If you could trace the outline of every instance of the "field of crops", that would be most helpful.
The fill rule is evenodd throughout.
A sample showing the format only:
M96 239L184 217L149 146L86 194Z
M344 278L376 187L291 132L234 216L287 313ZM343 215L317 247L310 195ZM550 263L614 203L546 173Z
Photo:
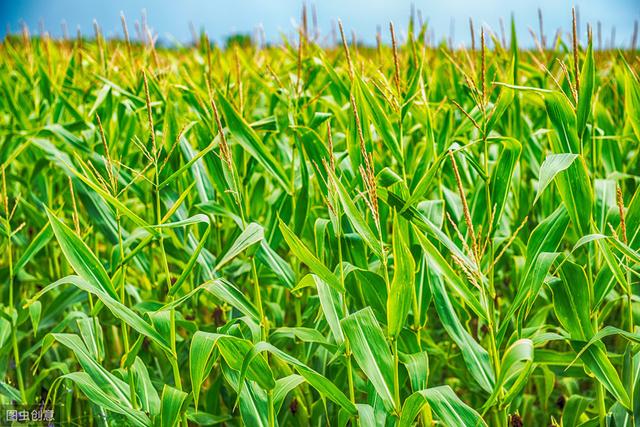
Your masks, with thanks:
M57 422L86 426L122 425L373 426L640 426L640 57L635 49L599 50L570 36L537 37L537 49L519 49L515 30L503 38L477 28L472 50L425 43L425 28L413 23L390 46L365 47L336 32L336 47L322 46L304 26L296 39L265 48L239 42L219 49L203 35L194 46L163 48L128 40L56 40L24 34L6 38L0 46L0 235L0 405L2 409L53 408Z

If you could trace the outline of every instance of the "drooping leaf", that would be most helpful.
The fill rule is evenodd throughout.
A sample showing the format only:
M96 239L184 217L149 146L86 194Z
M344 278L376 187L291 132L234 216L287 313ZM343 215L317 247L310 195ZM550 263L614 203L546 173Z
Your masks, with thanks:
M152 422L142 411L123 406L121 400L117 400L106 394L92 379L89 375L84 372L73 372L59 378L73 381L93 403L102 407L109 411L124 415L134 426L145 427L152 427Z
M548 185L552 182L556 175L565 170L578 158L577 154L564 153L560 154L554 154L548 155L541 166L540 171L536 196L534 203L537 201Z
M233 244L225 254L218 262L214 270L218 270L223 266L249 247L261 241L264 236L263 228L258 223L250 223L235 240Z
M189 356L189 365L195 406L198 406L200 392L202 384L210 372L215 361L214 352L217 349L231 368L237 371L241 370L243 361L252 348L252 344L245 340L233 336L197 331L191 341ZM259 357L252 360L248 367L247 376L251 379L258 382L263 388L272 389L276 386L271 370L263 358Z
M459 399L449 386L440 386L419 391L411 395L404 403L400 420L399 425L403 427L407 427L412 426L415 418L425 406L428 406L431 410L445 425L456 426L485 426L487 425L479 414Z
M241 379L246 371L247 373L247 367L251 365L255 359L260 353L265 351L277 357L286 363L291 364L302 377L323 396L335 402L352 415L356 413L355 405L340 391L338 387L326 378L297 359L291 356L269 343L265 342L260 342L254 346L244 360L241 372Z

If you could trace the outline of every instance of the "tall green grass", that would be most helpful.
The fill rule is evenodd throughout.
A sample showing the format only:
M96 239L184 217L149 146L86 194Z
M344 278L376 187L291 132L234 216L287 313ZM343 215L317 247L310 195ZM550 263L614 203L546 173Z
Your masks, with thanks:
M483 27L474 32L471 50L425 43L426 27L411 22L402 42L391 24L392 45L372 48L347 42L340 22L341 46L322 47L303 24L297 40L266 48L236 44L220 50L203 34L196 46L166 49L130 40L123 16L124 40L105 40L96 24L96 41L8 36L0 46L0 158L2 177L0 263L0 404L56 407L56 420L84 425L223 425L502 426L536 425L635 426L640 422L640 290L640 62L637 50L597 50L577 42L575 23L572 39L541 40L533 50L519 49L513 24L508 44Z

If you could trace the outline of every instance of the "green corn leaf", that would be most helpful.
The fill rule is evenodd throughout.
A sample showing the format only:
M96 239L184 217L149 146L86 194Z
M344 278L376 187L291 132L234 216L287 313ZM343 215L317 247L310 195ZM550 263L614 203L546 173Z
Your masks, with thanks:
M521 390L529 376L534 359L534 345L532 341L528 339L520 339L513 343L504 353L500 366L500 373L496 381L495 389L483 407L486 409L490 408L501 392L505 392L502 400L503 404L508 404Z
M236 239L225 255L220 259L214 269L218 270L249 247L261 241L264 237L264 232L262 227L256 223L250 223Z
M330 351L335 352L337 347L329 343L324 335L317 329L298 326L300 327L281 327L271 330L271 338L278 341L283 338L287 338L306 343L316 343L321 345Z
M566 402L562 415L562 425L565 426L580 425L580 417L585 411L591 402L591 399L584 397L580 395L572 395Z
M340 323L340 319L344 318L343 305L343 296L319 277L315 275L310 275L309 278L313 280L319 297L322 310L336 342L340 344L344 341L344 335Z
M91 355L96 360L104 360L104 340L101 327L98 319L94 318L83 317L76 320L76 322L83 341Z
M640 82L636 74L628 63L623 59L625 64L624 85L624 91L625 95L624 100L624 113L625 117L630 124L637 139L640 139Z
M125 407L133 410L133 404L129 401L130 391L129 385L112 374L99 364L93 357L78 335L70 334L57 333L51 335L54 339L72 351L87 375L91 378L92 382L102 389L105 393Z
M555 92L545 94L545 104L549 118L557 134L558 146L552 144L555 153L563 153L580 154L581 152L577 131L577 121L575 113L568 99L564 94Z
M633 249L618 239L609 237L606 242L616 249L633 263L640 264L640 253L636 250Z
M234 139L238 141L243 148L271 174L286 192L290 191L290 184L280 164L273 156L255 132L234 108L222 93L218 92L218 103L227 125Z
M213 142L199 152L194 149L189 142L186 137L182 136L179 141L179 144L184 156L188 160L186 164L180 168L169 177L160 183L160 187L167 186L182 175L186 169L190 169L201 203L206 204L214 197L215 192L209 172L202 157L215 148Z
M387 302L388 332L389 336L395 338L399 335L406 321L411 305L413 299L415 272L415 262L407 243L408 239L407 228L399 226L397 216L394 221L393 243L394 273Z
M294 273L289 264L279 255L271 247L265 240L262 240L259 248L256 253L256 257L259 261L270 269L280 280L283 285L290 289L294 288L294 279L295 281Z
M138 357L136 357L131 367L130 373L134 378L134 382L136 389L136 394L142 407L146 413L148 413L153 416L157 416L160 412L161 404L160 398L156 390L153 385L146 366L142 360Z
M611 326L605 326L588 341L577 354L577 355L573 362L577 359L594 344L597 342L602 342L603 338L610 336L616 335L629 341L635 343L640 343L640 334L630 332L622 330L618 328Z
M210 224L201 238L196 248L191 255L183 271L176 281L171 287L169 294L173 296L179 291L183 283L186 281L199 257L202 250L203 249L211 230Z
M163 427L173 427L178 424L180 419L179 415L183 404L188 394L165 384L162 392L161 405L161 420L160 425Z
M412 206L422 198L429 188L434 178L439 170L441 170L441 164L443 160L447 156L440 156L435 160L427 171L422 176L418 182L415 186L412 193L410 197L406 200L405 205L402 209L402 212Z
M356 101L358 105L366 104L370 119L381 138L383 143L390 151L394 157L399 163L403 164L403 158L401 148L388 116L363 80L358 76L356 80L358 89L355 93L356 95Z
M202 214L197 214L187 218L172 222L167 222L150 226L154 228L165 229L170 229L181 228L190 225L201 223L210 223L209 219L206 215Z
M571 335L572 339L583 340L590 338L594 334L593 327L590 318L590 307L589 292L587 278L584 269L578 265L569 261L565 261L560 270L561 276L561 280L554 281L551 285L551 289L553 296L554 309L559 320L564 329Z
M565 208L560 206L537 226L532 233L527 244L525 268L521 281L512 303L505 315L504 319L510 319L523 305L530 306L538 295L547 274L557 256L556 250L565 233L569 218ZM510 322L504 322L497 333L497 341L501 344Z
M268 418L268 404L267 393L258 386L250 381L246 380L243 387L240 386L240 374L224 363L221 365L223 375L227 383L235 390L240 389L239 398L239 408L241 417L244 425L266 427L269 425Z
M133 426L146 427L151 427L153 422L142 412L122 405L122 402L111 397L104 392L92 379L89 375L83 372L72 372L59 378L70 380L79 387L82 391L93 403L102 407L109 411L123 415L131 422Z
M304 377L296 374L292 374L285 377L276 380L276 384L273 395L275 412L278 413L288 393L289 393L294 389L305 382Z
M189 356L189 363L194 402L197 408L202 384L210 372L215 361L214 350L218 349L226 362L231 368L237 371L241 370L246 356L253 347L250 342L233 336L197 331L191 341ZM258 357L251 360L247 368L247 377L257 382L264 388L269 390L275 388L275 382L270 367L263 358Z
M357 208L351 198L342 184L332 171L329 175L345 213L349 220L360 236L374 253L379 256L382 256L381 243L369 226L364 217Z
M540 169L538 184L538 188L536 194L534 202L535 204L546 188L554 179L559 173L569 168L574 161L578 158L577 154L564 153L560 154L551 154L546 157Z
M376 414L373 407L367 404L357 404L358 415L358 419L361 427L376 427L379 425L376 418Z
M217 415L202 411L196 412L193 408L189 407L186 412L187 420L198 425L205 426L209 426L218 425L229 422L233 418L229 415Z
M352 415L356 413L356 408L342 392L329 380L297 359L291 356L269 343L265 342L261 342L256 344L245 358L242 366L240 379L243 379L248 367L250 367L254 360L263 352L267 352L275 356L284 362L292 365L297 372L313 387L322 395L339 405Z
M14 387L4 382L0 382L0 394L16 402L21 403L22 403L22 399L20 395L20 391Z
M130 327L153 341L170 354L171 350L165 338L148 323L136 314L129 308L105 292L100 288L88 282L83 277L71 275L61 279L47 286L32 298L31 301L37 300L49 291L58 287L64 284L71 284L83 291L96 295L105 306L110 310L113 315L121 320Z
M469 306L474 312L478 316L486 320L487 318L485 310L480 303L469 287L444 258L437 249L421 231L415 229L415 234L418 238L420 244L424 251L428 256L428 261L429 265L437 275L443 278L446 282Z
M203 284L202 287L210 293L231 306L237 309L241 312L257 321L261 320L260 319L258 312L253 303L249 301L243 293L233 284L227 280L222 278L220 279L214 279Z
M29 245L24 251L21 256L16 262L14 266L14 271L18 272L23 269L36 254L45 247L54 235L53 231L48 222L41 230L33 239L29 244Z
M236 285L226 279L220 278L206 281L189 292L171 302L161 307L158 311L165 311L170 309L174 309L193 298L203 290L205 290L220 300L241 312L243 314L254 320L259 322L259 315L257 310L253 303L247 299L247 298Z
M580 90L578 95L577 116L577 130L579 136L583 135L592 107L592 100L595 88L595 75L595 64L592 43L590 39L580 75Z
M156 232L149 227L149 224L132 211L124 204L119 200L108 192L81 173L69 165L65 166L70 169L71 173L96 193L113 206L120 212L132 221L137 225L149 229L152 234ZM85 169L89 169L86 165L83 165Z
M488 426L478 413L463 402L453 391L449 386L440 386L418 391L411 395L404 403L401 417L399 422L399 426L408 427L412 425L416 417L425 406L428 406L431 410L445 425L452 426Z
M33 330L34 337L37 336L38 327L41 319L42 305L40 301L35 301L29 305L29 315L31 322Z
M556 176L556 183L561 197L566 208L580 235L588 234L590 227L594 202L594 197L591 184L583 157L579 156L568 168Z
M398 195L383 188L378 188L378 197L385 202L388 206L392 207L404 217L411 222L420 230L427 233L436 239L444 246L470 271L475 272L485 280L486 279L478 269L476 265L469 258L443 231L416 209L412 207L403 208L407 206L405 201ZM477 313L481 316L484 315Z
M531 234L527 243L526 254L526 261L527 265L531 265L544 252L556 252L565 234L569 219L568 213L561 204L556 210L537 225Z
M395 392L393 379L392 356L382 331L371 309L368 307L350 315L341 321L342 327L345 335L349 341L354 358L374 388L388 410L396 409Z
M313 254L283 221L279 221L279 227L285 240L296 257L303 262L319 277L331 287L342 293L344 292L344 287L335 275L319 260Z
M53 231L60 246L67 260L78 275L91 285L98 288L114 299L117 299L116 291L106 271L100 262L83 241L68 227L51 212L47 209L47 215Z
M515 297L512 304L506 312L505 319L511 319L514 314L523 306L530 306L537 297L546 277L549 272L554 261L556 260L558 253L543 252L532 262L527 264L526 269ZM505 321L498 332L497 340L501 343L509 323Z
M513 173L518 162L522 147L520 142L511 138L501 138L503 148L494 167L490 183L491 202L494 206L495 212L493 218L492 230L496 230L503 213L509 195Z
M400 353L400 360L404 365L410 378L411 387L414 392L427 388L427 384L429 373L429 358L427 350L418 353L408 354Z
M431 282L431 289L434 300L434 304L439 317L445 329L451 338L459 347L463 355L465 363L471 375L482 388L489 393L493 391L495 383L495 375L490 362L488 352L476 342L470 334L465 330L458 317L445 290L441 279L437 276L433 276Z
M627 409L631 409L631 404L628 393L621 381L619 376L603 348L605 346L592 345L585 350L580 357L584 364L604 387L608 391L612 394L619 403ZM572 341L571 344L576 352L580 352L585 342L579 341Z
M614 242L618 239L610 239L606 236L601 234L591 234L582 237L576 244L574 247L574 251L578 248L590 242L596 242L606 263L613 275L615 279L620 285L623 291L626 292L630 287L627 278L620 265L620 262L611 251L610 246L616 247L615 243L610 244L610 242ZM608 292L603 292L602 295L594 295L595 298L594 305L599 305L601 301L601 298L604 298Z
M486 125L486 131L487 133L491 132L512 103L514 98L515 91L509 88L503 87L500 92L498 99L490 115Z

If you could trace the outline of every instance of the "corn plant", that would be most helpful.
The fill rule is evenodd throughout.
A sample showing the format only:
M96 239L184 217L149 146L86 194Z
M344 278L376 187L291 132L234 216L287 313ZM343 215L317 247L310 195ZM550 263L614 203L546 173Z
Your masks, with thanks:
M83 425L414 426L640 426L640 91L638 50L595 50L590 31L587 43L579 44L575 20L571 37L546 40L540 30L534 49L520 49L513 21L509 41L471 23L472 49L433 43L426 25L411 21L402 42L390 24L391 45L374 48L348 42L341 22L336 46L326 46L304 20L296 37L273 46L231 44L221 49L203 34L190 46L159 48L147 28L142 41L131 40L123 15L123 39L105 40L97 23L95 40L8 35L0 46L0 162L1 166L0 275L0 403L6 408L34 405L54 409L57 422Z

